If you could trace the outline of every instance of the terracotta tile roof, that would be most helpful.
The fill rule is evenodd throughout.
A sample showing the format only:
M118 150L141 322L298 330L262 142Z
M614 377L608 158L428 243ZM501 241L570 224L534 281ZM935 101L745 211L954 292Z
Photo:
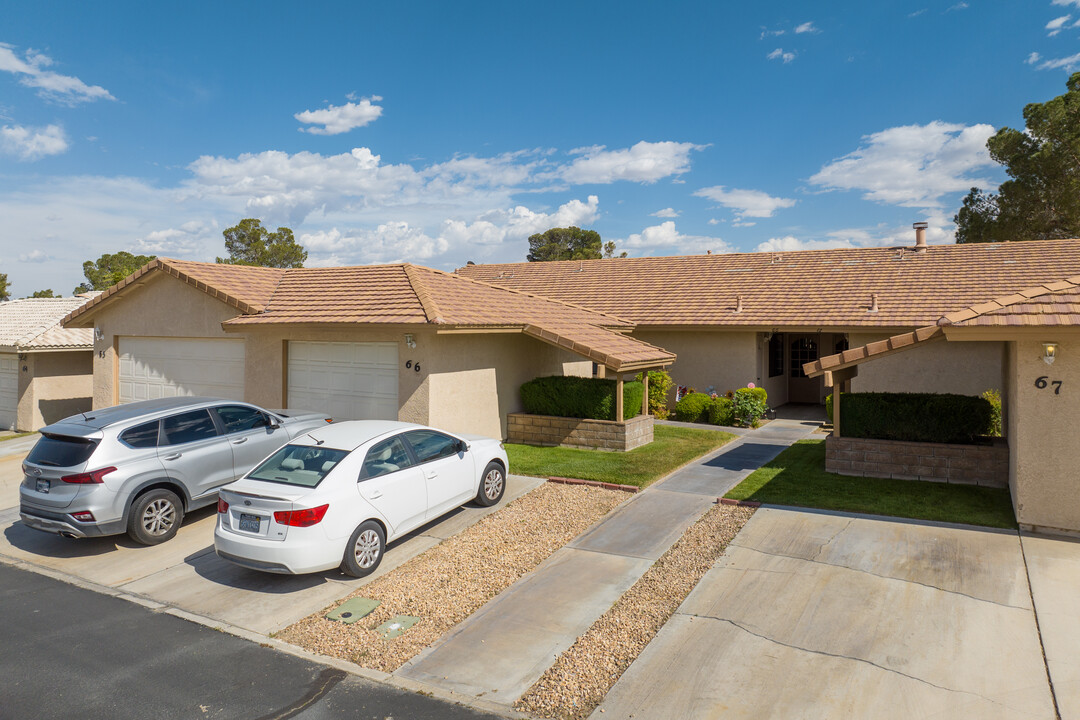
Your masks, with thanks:
M73 297L59 298L31 298L0 303L0 347L16 352L31 350L92 349L92 329L67 329L60 326L61 320L69 313L92 300L93 295L87 294Z
M946 309L967 306L1059 278L1080 274L1080 239L932 246L921 255L908 248L871 248L622 259L465 266L457 274L580 304L595 310L614 314L641 325L705 325L767 327L917 327L934 324ZM870 311L876 294L878 311Z
M120 282L104 291L92 301L72 312L62 320L67 325L111 300L117 294L151 272L162 271L172 275L245 313L259 312L264 308L285 271L281 269L175 260L166 258L157 258Z
M950 325L954 327L1043 327L1080 326L1080 276L1074 276L1063 280L1022 289L1018 292L945 315L938 321L940 325Z
M873 342L832 355L823 357L803 365L803 371L809 376L814 377L825 372L832 372L856 365L868 360L910 349L925 343L945 339L944 329L939 326L927 326L911 332L902 333L880 341Z

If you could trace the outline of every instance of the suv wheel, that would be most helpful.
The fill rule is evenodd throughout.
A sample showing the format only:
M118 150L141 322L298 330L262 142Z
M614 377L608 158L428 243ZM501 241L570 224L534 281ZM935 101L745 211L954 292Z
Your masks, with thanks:
M145 493L137 498L131 508L128 521L128 535L136 542L146 545L155 545L169 540L177 533L184 516L183 506L178 496L169 490L158 488Z

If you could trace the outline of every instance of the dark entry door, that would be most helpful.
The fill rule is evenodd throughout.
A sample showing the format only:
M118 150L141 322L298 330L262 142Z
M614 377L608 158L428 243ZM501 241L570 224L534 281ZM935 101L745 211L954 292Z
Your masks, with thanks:
M788 335L789 371L788 401L792 403L809 403L820 404L822 395L823 379L807 377L803 371L803 364L817 360L819 355L819 335Z

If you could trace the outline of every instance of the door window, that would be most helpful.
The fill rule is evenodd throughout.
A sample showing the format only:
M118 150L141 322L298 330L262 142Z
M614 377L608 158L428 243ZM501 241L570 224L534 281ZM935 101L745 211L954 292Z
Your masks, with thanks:
M227 434L231 434L269 426L269 419L263 412L251 407L235 405L219 406L215 410L220 418Z
M217 436L217 429L207 409L201 409L184 413L166 418L162 421L162 445L177 445L195 442L212 438Z
M418 460L422 463L456 455L458 451L458 440L438 432L427 430L419 430L406 433L405 436L416 455Z
M131 448L149 448L156 447L158 443L158 439L159 421L156 420L151 422L142 424L125 430L120 436L120 440Z
M791 361L790 376L793 378L803 378L807 377L803 370L803 364L814 361L818 359L818 347L816 341L805 337L793 339L790 346L790 357Z
M413 465L412 461L405 446L400 437L394 437L375 444L368 452L361 470L361 479L369 479L397 471Z

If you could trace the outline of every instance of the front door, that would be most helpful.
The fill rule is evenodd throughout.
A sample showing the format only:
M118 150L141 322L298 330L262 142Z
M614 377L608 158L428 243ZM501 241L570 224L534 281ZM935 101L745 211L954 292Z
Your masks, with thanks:
M788 335L789 374L788 395L788 401L792 403L807 403L820 404L822 399L823 379L819 377L815 378L807 377L803 370L803 364L817 360L819 356L820 335L813 335Z

